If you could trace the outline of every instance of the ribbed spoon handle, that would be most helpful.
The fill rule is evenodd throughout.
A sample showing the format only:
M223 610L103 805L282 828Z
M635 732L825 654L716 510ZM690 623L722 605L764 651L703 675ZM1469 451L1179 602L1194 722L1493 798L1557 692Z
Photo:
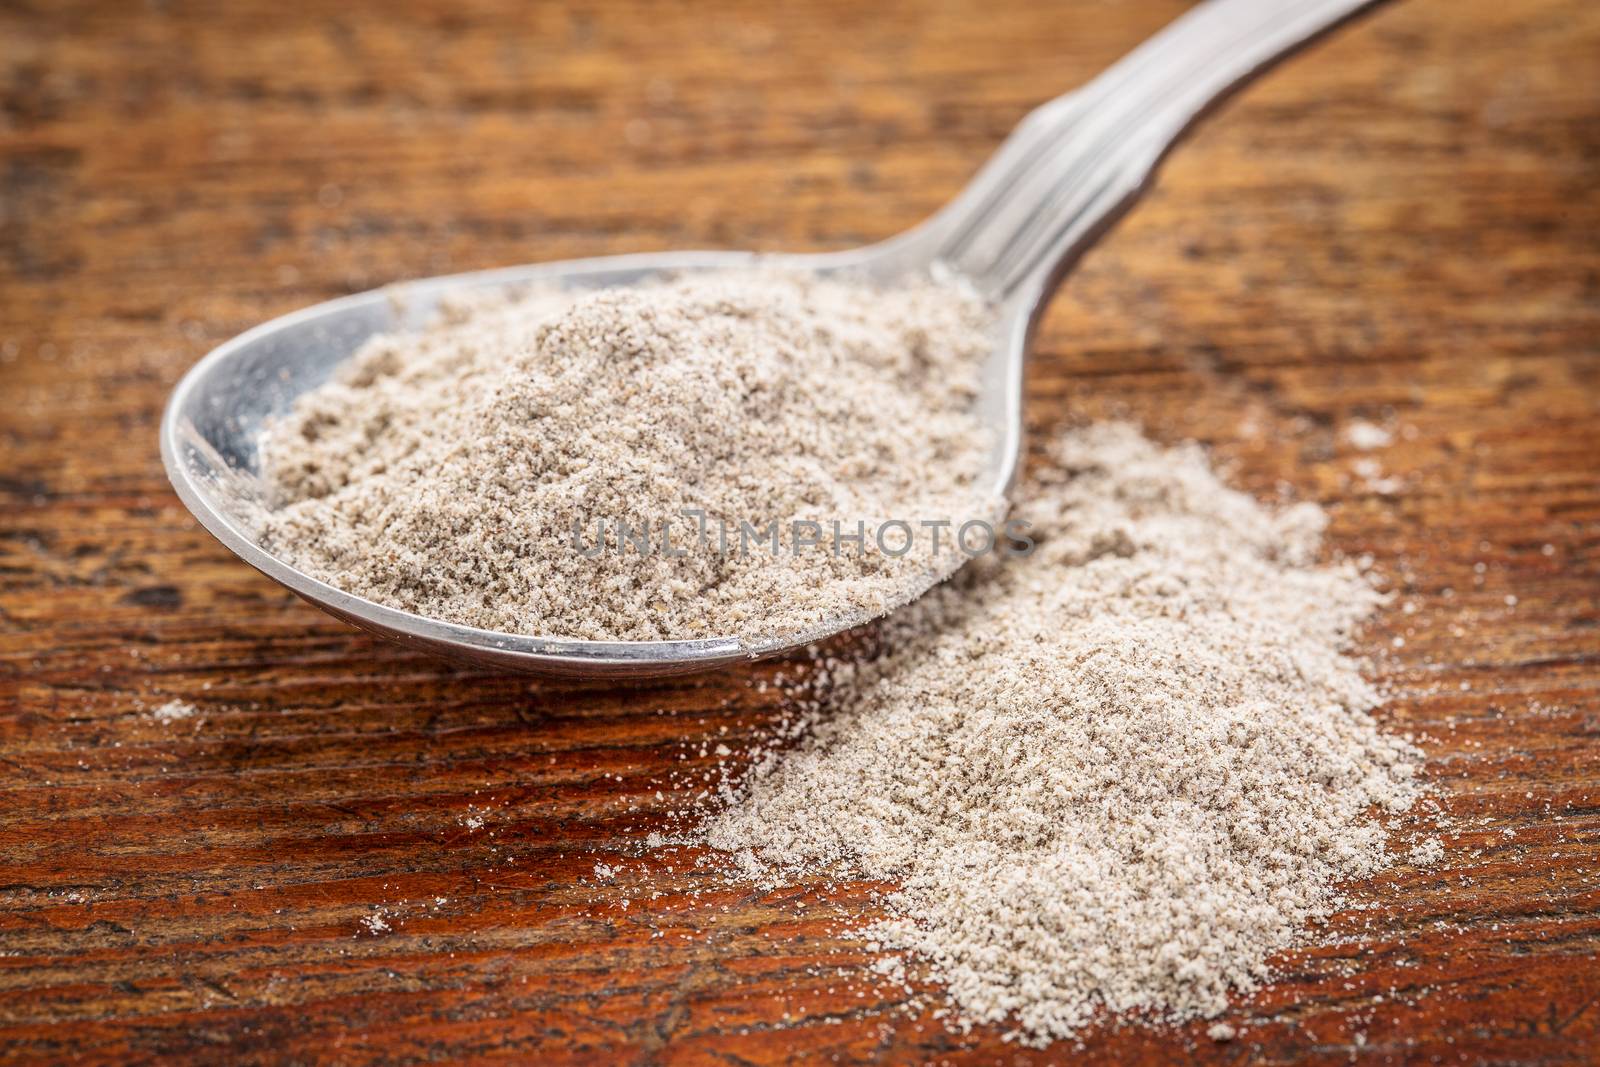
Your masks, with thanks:
M930 225L944 236L937 257L977 281L991 295L1001 299L1032 290L1040 300L1092 241L1134 201L1168 150L1211 105L1289 53L1380 0L1204 0L1083 88L1045 104L1030 113L968 186Z

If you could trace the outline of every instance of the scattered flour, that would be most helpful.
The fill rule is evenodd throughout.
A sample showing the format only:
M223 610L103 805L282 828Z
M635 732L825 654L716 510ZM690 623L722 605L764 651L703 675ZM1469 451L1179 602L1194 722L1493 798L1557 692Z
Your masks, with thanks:
M1040 546L1031 558L983 560L887 622L879 659L819 666L827 680L807 734L793 749L759 763L733 804L704 824L703 835L761 884L822 872L898 882L885 902L891 917L858 933L892 950L913 950L945 985L964 1023L1011 1021L1033 1043L1073 1034L1101 1010L1167 1021L1217 1015L1231 990L1248 991L1270 977L1266 960L1340 905L1339 885L1391 864L1382 816L1405 811L1419 795L1417 749L1380 731L1368 713L1380 698L1344 650L1355 627L1383 600L1353 565L1316 566L1324 515L1312 504L1271 510L1219 483L1198 447L1160 449L1123 424L1067 433L1020 506Z
M1343 436L1352 447L1364 451L1387 447L1393 443L1393 435L1387 430L1371 422L1360 419L1353 419L1343 426Z
M1442 841L1437 837L1429 837L1417 843L1411 850L1407 859L1413 866L1424 867L1432 866L1442 861L1444 854L1444 847Z
M1398 477L1386 476L1377 460L1364 456L1352 463L1351 469L1362 481L1363 485L1367 490L1387 496L1397 495L1404 487L1404 482Z
M172 723L190 718L198 712L198 708L194 705L178 699L168 701L155 709L151 713L151 717L162 723Z

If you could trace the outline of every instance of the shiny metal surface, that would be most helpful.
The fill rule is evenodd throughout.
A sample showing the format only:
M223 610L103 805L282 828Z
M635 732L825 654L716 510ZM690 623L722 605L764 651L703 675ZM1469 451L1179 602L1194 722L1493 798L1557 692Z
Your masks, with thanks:
M263 550L252 535L251 513L260 500L256 442L264 419L286 410L296 397L323 382L371 335L420 327L447 292L538 283L580 288L626 285L662 273L769 266L864 275L884 283L918 270L949 269L970 276L1001 310L994 349L984 368L979 415L997 431L986 483L1000 494L1011 489L1020 456L1022 369L1030 333L1056 284L1076 260L1137 197L1165 153L1214 101L1267 65L1375 0L1206 0L1087 86L1034 110L961 193L929 221L881 244L838 254L789 256L726 252L684 252L561 262L426 279L327 302L267 322L216 348L187 373L172 393L160 431L163 460L177 493L202 524L245 562L337 617L389 639L450 657L547 675L644 677L692 672L796 648L868 621L866 616L840 618L817 631L759 645L729 638L650 642L590 642L479 630L383 606L316 580Z

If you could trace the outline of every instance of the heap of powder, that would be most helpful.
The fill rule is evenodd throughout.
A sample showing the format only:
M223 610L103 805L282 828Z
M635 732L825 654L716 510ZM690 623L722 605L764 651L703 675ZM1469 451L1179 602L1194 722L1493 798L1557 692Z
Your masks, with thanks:
M1314 566L1325 515L1311 504L1273 511L1221 484L1195 446L1163 451L1126 425L1103 425L1067 434L1021 506L1039 546L1029 558L987 559L888 621L884 655L869 662L825 664L830 680L810 732L794 749L758 764L729 808L707 822L704 836L763 884L819 871L898 881L886 919L864 932L889 948L914 950L928 961L966 1022L1012 1021L1033 1041L1070 1035L1100 1010L1170 1020L1217 1014L1230 990L1250 990L1267 976L1266 959L1339 905L1338 884L1373 873L1389 862L1381 813L1403 811L1419 796L1417 750L1380 730L1368 713L1379 697L1343 649L1353 629L1382 599L1352 565Z
M335 380L307 394L263 435L262 465L273 503L260 532L267 547L332 585L388 605L481 628L562 638L644 640L728 635L756 639L806 633L839 618L867 618L894 609L960 560L925 536L902 558L878 550L870 531L861 550L847 537L895 518L912 523L992 515L993 503L976 499L989 441L974 413L978 374L991 342L992 312L968 287L928 281L893 289L759 272L702 276L625 289L490 296L454 304L430 330L375 337ZM791 526L802 519L847 539L807 548ZM617 538L616 523L649 529L651 552ZM778 522L779 550L760 534ZM660 529L670 522L670 551L660 551ZM756 537L733 541L746 522Z

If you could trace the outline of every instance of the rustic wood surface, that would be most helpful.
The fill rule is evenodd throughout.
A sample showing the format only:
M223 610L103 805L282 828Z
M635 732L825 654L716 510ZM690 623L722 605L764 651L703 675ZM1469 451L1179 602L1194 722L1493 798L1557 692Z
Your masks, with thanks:
M206 349L272 314L395 279L544 259L675 247L837 248L894 233L942 202L1028 107L1084 80L1184 8L1183 2L639 4L9 1L0 13L0 1057L22 1061L761 1063L817 1057L843 1063L1572 1063L1600 1061L1600 63L1600 9L1590 0L1412 0L1386 8L1271 75L1219 112L1170 163L1154 193L1084 265L1055 303L1031 370L1028 410L1037 441L1066 420L1125 414L1161 438L1207 441L1252 492L1294 491L1329 507L1338 550L1372 553L1401 595L1366 639L1394 695L1385 719L1422 735L1453 826L1439 869L1402 868L1357 890L1375 905L1334 921L1347 943L1285 955L1284 980L1229 1011L1241 1037L1215 1045L1201 1023L1173 1029L1104 1025L1046 1051L1017 1050L995 1028L955 1034L873 973L837 925L872 914L867 886L763 893L721 885L684 855L639 857L642 838L698 787L708 738L738 746L777 715L776 664L641 688L559 685L453 666L380 643L317 612L239 563L193 523L164 481L154 435L167 390ZM1393 446L1357 454L1337 431L1358 415L1395 430ZM195 717L166 723L152 712L173 698L197 705Z

